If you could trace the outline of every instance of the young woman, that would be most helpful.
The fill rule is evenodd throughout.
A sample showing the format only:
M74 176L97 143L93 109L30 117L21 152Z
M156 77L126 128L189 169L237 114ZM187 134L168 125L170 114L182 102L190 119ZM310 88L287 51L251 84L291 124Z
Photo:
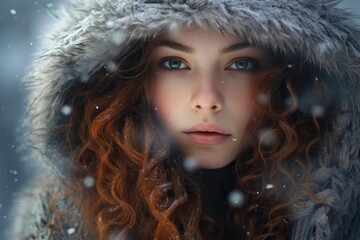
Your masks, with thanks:
M310 239L357 239L360 233L358 204L360 176L359 153L359 64L359 31L346 12L337 8L334 1L285 1L281 0L225 1L130 1L122 0L92 1L69 3L45 48L37 58L27 79L31 87L25 130L35 158L45 168L19 198L14 210L14 226L9 239Z

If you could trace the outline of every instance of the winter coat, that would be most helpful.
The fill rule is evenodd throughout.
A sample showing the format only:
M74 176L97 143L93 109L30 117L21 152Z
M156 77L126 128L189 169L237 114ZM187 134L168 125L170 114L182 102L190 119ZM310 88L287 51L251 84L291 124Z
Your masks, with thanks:
M85 230L80 220L56 230L50 227L54 217L48 202L52 195L61 191L59 183L69 157L55 148L44 130L54 128L58 123L65 100L71 95L76 82L83 80L111 62L125 51L127 42L152 36L168 30L176 30L182 24L195 23L219 28L228 33L235 33L252 44L281 53L289 57L299 57L327 72L337 87L333 118L329 121L329 126L320 142L320 147L313 164L314 168L311 177L315 193L325 199L324 203L314 202L310 197L302 206L292 206L296 213L296 219L291 223L290 240L360 239L360 212L359 208L360 182L360 94L360 29L354 22L353 15L337 7L336 0L79 0L69 2L63 10L56 13L57 21L53 30L47 34L48 38L37 56L26 79L30 88L28 113L25 127L34 134L32 141L35 145L32 160L44 168L43 174L35 179L18 197L13 212L14 219L13 226L8 239L83 239Z

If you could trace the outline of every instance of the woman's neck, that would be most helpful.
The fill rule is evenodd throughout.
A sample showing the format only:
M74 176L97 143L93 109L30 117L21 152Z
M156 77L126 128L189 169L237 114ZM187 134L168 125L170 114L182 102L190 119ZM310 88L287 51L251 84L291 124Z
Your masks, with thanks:
M196 172L196 176L200 189L203 207L202 208L205 213L209 215L220 225L223 221L223 214L227 206L227 195L234 187L235 160L229 164L221 168L215 169L200 169Z

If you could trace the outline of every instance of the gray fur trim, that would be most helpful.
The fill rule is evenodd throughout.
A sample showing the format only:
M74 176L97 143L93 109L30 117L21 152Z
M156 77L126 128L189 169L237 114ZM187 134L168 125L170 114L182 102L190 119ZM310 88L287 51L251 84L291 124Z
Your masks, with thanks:
M85 239L86 234L83 229L81 222L68 219L68 222L61 222L55 218L55 214L50 204L58 194L64 194L64 190L61 186L61 182L57 175L48 170L34 180L31 185L27 187L24 191L20 193L21 198L16 203L11 218L14 219L12 227L8 234L8 239L25 240L78 240ZM62 197L57 203L57 207L59 210L64 209L66 202ZM70 217L76 220L76 215L74 214Z

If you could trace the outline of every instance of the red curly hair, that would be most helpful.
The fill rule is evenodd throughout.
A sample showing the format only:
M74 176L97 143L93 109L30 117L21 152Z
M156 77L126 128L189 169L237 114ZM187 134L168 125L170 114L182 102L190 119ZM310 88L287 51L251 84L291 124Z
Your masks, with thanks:
M140 44L135 42L117 63L118 68L114 73L104 67L91 77L89 81L78 86L68 104L72 107L72 115L65 125L65 131L73 164L70 168L72 178L68 187L73 199L79 204L81 218L89 232L89 236L98 239L122 239L125 235L144 240L149 239L212 239L211 226L215 225L214 221L202 211L202 201L197 183L182 167L183 155L166 140L149 103L148 94L151 65L149 59L156 41L152 39ZM229 208L227 214L230 221L229 228L236 239L286 239L292 215L288 208L296 202L299 189L304 187L310 196L313 196L308 181L311 166L311 156L321 135L320 120L312 115L306 99L310 97L322 105L330 101L327 87L322 85L316 78L320 72L298 61L289 62L281 58L277 58L276 64L258 73L254 96L259 115L248 134L252 145L235 160L235 187L245 194L245 204L240 208ZM85 186L83 182L85 178L95 179L95 186ZM309 95L303 95L311 90Z

